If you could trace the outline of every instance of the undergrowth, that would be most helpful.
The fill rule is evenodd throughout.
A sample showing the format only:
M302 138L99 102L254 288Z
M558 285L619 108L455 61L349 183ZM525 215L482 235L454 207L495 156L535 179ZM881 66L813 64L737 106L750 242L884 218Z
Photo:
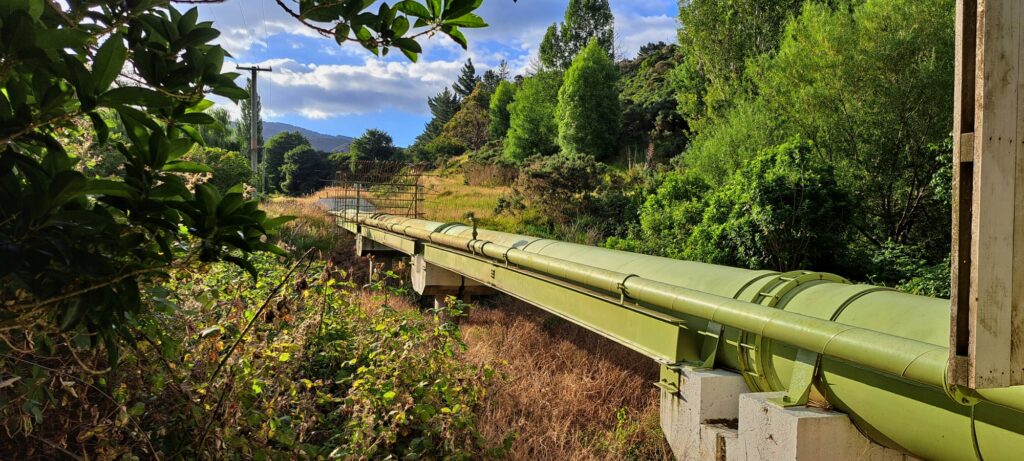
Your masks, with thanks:
M114 363L104 353L80 357L73 343L89 338L26 337L6 333L0 365L0 416L5 430L0 435L1 458L146 459L341 459L430 458L462 459L499 456L503 445L489 446L476 432L475 411L494 372L488 366L469 366L458 360L465 346L453 321L464 308L455 300L425 315L393 307L393 301L404 299L390 276L357 290L344 272L311 257L288 262L267 254L253 258L261 278L255 283L235 266L219 264L175 272L167 281L149 291L144 303L150 308L139 318L133 336Z

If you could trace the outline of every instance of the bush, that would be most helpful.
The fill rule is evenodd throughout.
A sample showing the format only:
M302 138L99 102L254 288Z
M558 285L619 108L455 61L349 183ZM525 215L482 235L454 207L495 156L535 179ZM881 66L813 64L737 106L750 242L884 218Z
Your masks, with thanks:
M253 173L250 168L248 159L236 152L217 148L205 147L197 145L184 155L183 159L209 166L213 171L206 183L211 185L223 193L236 185L247 183L253 179Z
M514 162L520 162L534 155L550 155L558 152L557 138L558 128L555 121L554 114L562 79L560 72L551 71L539 73L523 80L520 88L516 93L512 102L509 106L510 126L504 148L505 156Z
M687 254L690 258L713 263L744 266L752 268L769 268L783 271L806 267L826 269L835 267L844 252L847 235L849 198L838 186L831 168L812 157L810 144L800 141L792 141L762 152L733 175L728 182L710 196L701 222L694 229L688 240Z

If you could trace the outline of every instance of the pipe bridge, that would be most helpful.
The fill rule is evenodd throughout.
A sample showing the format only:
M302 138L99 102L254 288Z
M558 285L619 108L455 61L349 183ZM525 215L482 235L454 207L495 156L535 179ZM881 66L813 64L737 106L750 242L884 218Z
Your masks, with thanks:
M949 385L946 380L950 310L949 300L916 296L881 287L853 283L833 274L805 271L783 273L743 269L670 259L481 229L458 224L348 211L336 213L339 226L357 236L357 252L412 258L414 288L422 294L434 295L502 292L539 307L630 348L660 363L661 420L668 439L678 459L753 460L873 459L1008 460L1024 457L1024 386L978 390Z

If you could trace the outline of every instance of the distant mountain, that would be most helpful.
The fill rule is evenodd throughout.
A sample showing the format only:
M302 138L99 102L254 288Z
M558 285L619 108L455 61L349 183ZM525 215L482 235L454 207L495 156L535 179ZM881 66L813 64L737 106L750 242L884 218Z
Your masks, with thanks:
M340 135L328 135L300 127L285 123L264 121L263 124L263 135L265 140L268 140L276 134L287 131L297 131L308 139L311 145L316 149L327 152L347 152L354 138Z

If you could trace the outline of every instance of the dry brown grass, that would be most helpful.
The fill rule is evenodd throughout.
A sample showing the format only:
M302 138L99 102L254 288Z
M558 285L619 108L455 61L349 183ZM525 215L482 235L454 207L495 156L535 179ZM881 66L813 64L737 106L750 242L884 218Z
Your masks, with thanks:
M493 364L507 376L492 388L487 405L480 415L480 429L487 438L498 438L512 430L519 435L509 454L509 460L671 459L671 454L658 425L658 393L652 383L657 380L658 368L653 361L582 328L508 297L499 297L488 306L474 308L467 319L461 324L464 338L468 345L468 361Z
M479 427L483 436L496 443L512 432L518 435L506 458L514 460L646 460L671 459L671 454L658 425L658 392L652 384L658 377L658 367L653 361L593 333L510 297L499 296L476 303L460 326L468 348L465 359L475 364L490 364L505 376L490 387L486 406L479 413ZM327 214L315 204L316 196L294 199L276 199L263 205L269 214L294 214L300 218L290 224L291 239L331 239L332 257L339 266L350 271L351 279L360 285L369 282L367 270L370 259L354 257L353 239L342 232L325 229L332 225ZM371 310L382 303L381 294L363 290L355 298L364 308ZM387 302L402 310L417 310L418 304L410 298L394 297ZM490 190L485 193L477 191L476 200L468 202L479 206L497 198L497 191ZM379 269L406 273L407 268L400 264L383 264ZM472 195L462 190L481 189L463 186L449 189ZM439 178L454 187L456 179Z

